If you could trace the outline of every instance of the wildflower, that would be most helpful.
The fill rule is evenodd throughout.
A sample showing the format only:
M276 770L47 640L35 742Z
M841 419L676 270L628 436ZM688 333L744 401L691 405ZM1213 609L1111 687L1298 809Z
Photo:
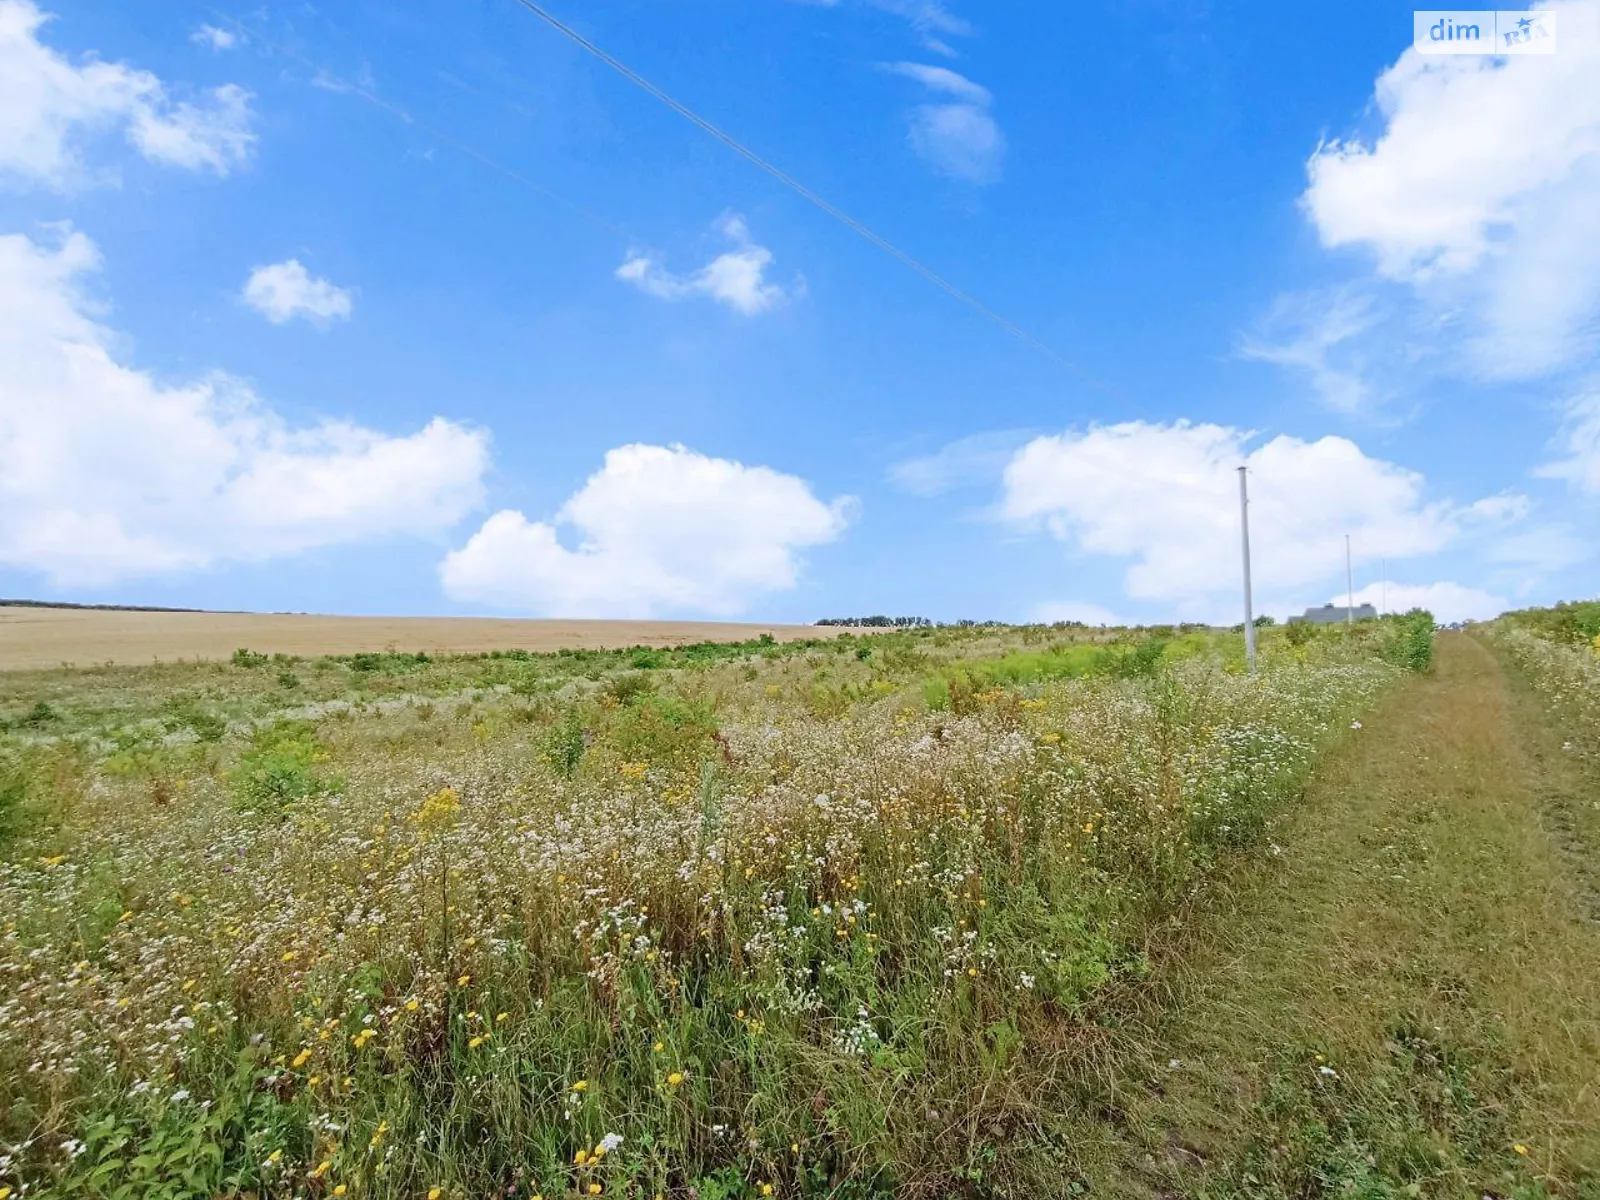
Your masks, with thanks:
M768 1197L773 1196L775 1191L774 1186L770 1183L762 1182L760 1189L760 1194L764 1197Z
M332 1190L332 1195L336 1197L342 1197L346 1195L348 1190L346 1185L341 1183Z
M308 1087L315 1087L320 1084L321 1080L320 1075L312 1075L307 1081Z
M596 1148L596 1158L618 1148L624 1140L622 1135L613 1132L605 1135Z
M308 1049L302 1049L291 1063L291 1068L298 1069L303 1066L305 1062L309 1060L312 1052Z
M573 1092L583 1092L587 1090L589 1084L586 1079L580 1079L572 1085Z
M310 1174L310 1178L315 1179L321 1179L331 1168L332 1164L331 1160L324 1159Z
M416 1012L419 1007L419 1001L413 998L407 1001L404 1008L409 1012Z
M469 985L472 978L470 974L462 974L457 981L457 986L461 987L465 987Z
M589 1155L587 1149L580 1148L575 1154L573 1160L575 1165L580 1166L584 1166L588 1161Z
M670 1086L675 1087L680 1085L684 1081L684 1076L682 1072L674 1071L668 1075L667 1081Z
M388 1129L387 1120L381 1120L375 1129L370 1140L369 1145L374 1148L379 1145Z
M284 963L291 963L297 958L297 952L290 950L292 951L286 951L281 957L280 961Z
M430 1188L427 1194L427 1200L439 1200L442 1195L442 1188L436 1186Z
M0 1186L0 1200L9 1200L7 1199L13 1195L13 1189L9 1186Z
M469 1039L469 1049L475 1049L482 1045L487 1038L483 1035L477 1035Z
M281 1161L283 1153L282 1148L273 1150L268 1156L267 1162L273 1164Z
M652 1048L654 1052L659 1053L664 1051L665 1047L663 1042L658 1041L654 1043Z
M1524 1144L1520 1143L1516 1143L1513 1147L1514 1152L1520 1156L1527 1156L1530 1152L1528 1147ZM3 1196L0 1196L0 1200L4 1200Z
M603 1191L603 1186L597 1182L591 1182L586 1189L589 1195L600 1195Z
M135 914L134 914L133 910L125 910L119 918L119 922L126 922L132 919Z

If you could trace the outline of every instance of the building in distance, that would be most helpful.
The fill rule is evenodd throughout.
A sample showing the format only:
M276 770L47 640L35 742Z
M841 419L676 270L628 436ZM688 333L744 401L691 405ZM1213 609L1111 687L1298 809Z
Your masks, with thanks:
M1308 608L1302 616L1288 618L1290 623L1305 622L1322 625L1344 622L1351 619L1358 620L1375 619L1378 615L1376 608L1368 602L1352 608L1330 604L1319 607Z

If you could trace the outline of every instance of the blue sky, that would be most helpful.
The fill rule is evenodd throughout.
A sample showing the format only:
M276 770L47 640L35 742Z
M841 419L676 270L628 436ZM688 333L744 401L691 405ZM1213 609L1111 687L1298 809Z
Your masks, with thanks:
M303 611L812 619L869 612L979 618L1237 619L1237 465L1250 464L1259 608L1282 615L1344 591L1343 536L1352 534L1358 590L1456 617L1592 594L1600 472L1600 22L1594 0L1554 3L1562 42L1554 57L1422 59L1410 51L1411 9L1355 2L1319 26L1299 6L1140 0L1070 6L919 0L570 2L554 10L611 53L1050 347L1076 370L1011 337L706 136L509 0L329 6L0 0L0 595Z

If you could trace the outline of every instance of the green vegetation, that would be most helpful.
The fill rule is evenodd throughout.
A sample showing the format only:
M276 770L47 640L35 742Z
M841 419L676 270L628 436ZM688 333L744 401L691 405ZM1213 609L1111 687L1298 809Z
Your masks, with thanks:
M1455 651L1433 669L1433 622L1423 614L1330 630L1262 627L1260 671L1246 674L1237 638L1201 630L909 629L839 642L437 659L401 654L8 676L0 753L20 783L0 860L0 1143L0 1184L38 1196L660 1196L1456 1195L1467 1185L1532 1197L1582 1179L1582 1055L1537 1057L1553 1013L1580 1040L1579 936L1533 905L1548 862L1501 805L1494 713L1450 706L1490 690ZM1525 946L1496 924L1509 912L1551 941L1538 1001L1518 1000L1498 962L1460 956L1467 941L1530 968ZM1478 776L1449 786L1414 740L1455 720L1448 761L1471 754ZM1519 864L1514 880L1481 887L1485 856ZM43 702L49 722L21 724Z

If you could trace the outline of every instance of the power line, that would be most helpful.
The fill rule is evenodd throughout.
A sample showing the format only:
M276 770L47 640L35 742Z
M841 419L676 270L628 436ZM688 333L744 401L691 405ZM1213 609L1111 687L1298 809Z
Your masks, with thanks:
M532 0L516 2L642 90L851 230L960 302L972 308L1018 340L1050 358L1090 386L1116 398L1126 399L1118 389L1097 379L999 313L902 250L703 117L687 107Z
M208 9L212 16L231 25L248 38L314 72L313 84L357 96L401 121L508 179L566 208L570 211L637 245L645 244L627 229L491 157L451 134L416 117L407 110L383 98L367 88L340 76L288 47L269 38L253 27L231 15L216 9Z

